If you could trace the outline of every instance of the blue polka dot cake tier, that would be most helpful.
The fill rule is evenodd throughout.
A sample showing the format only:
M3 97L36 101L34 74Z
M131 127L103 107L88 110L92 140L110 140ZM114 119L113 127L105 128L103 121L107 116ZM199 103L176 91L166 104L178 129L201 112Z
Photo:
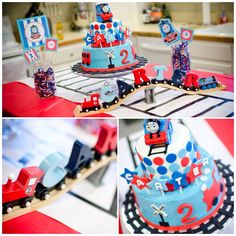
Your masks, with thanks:
M224 201L226 188L224 179L221 175L215 162L212 157L208 152L198 145L196 141L187 127L178 123L173 123L168 119L146 119L144 122L144 134L139 138L136 148L137 153L140 160L140 164L135 171L129 171L127 168L121 176L131 185L132 193L139 217L150 227L166 232L175 232L193 229L203 224L217 214Z
M97 22L91 23L90 26L90 30L84 39L87 45L83 47L82 54L82 63L81 67L84 71L93 72L109 72L123 70L129 68L138 64L138 59L134 48L131 41L131 34L129 29L123 26L121 20L117 19L113 19L113 15L107 3L97 4L96 9Z

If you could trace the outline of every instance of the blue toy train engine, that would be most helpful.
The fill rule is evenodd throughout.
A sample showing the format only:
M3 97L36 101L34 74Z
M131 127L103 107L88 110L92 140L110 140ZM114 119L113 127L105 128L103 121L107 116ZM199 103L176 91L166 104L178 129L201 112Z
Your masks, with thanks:
M218 87L218 83L215 77L214 76L210 76L212 77L201 78L198 80L200 88L201 89L203 90L210 89Z

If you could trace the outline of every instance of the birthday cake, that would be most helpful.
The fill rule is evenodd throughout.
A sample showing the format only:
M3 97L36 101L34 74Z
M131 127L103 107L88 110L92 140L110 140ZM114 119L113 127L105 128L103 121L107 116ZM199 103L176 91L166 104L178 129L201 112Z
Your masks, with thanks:
M201 147L199 146L188 128L181 124L173 123L168 119L148 119L144 121L144 135L138 139L136 150L140 160L140 164L135 171L129 171L127 168L121 176L125 178L127 182L131 184L132 194L138 211L138 215L150 226L156 229L169 232L174 232L196 228L203 223L208 221L212 216L216 215L224 200L225 194L225 184L211 155Z
M130 37L130 32L128 28L123 27L121 20L117 20L113 19L113 15L107 3L97 4L96 7L97 22L91 23L90 26L90 31L84 39L87 45L83 47L82 54L82 63L81 67L84 71L97 72L102 72L122 70L133 66L137 64L138 62L135 50L132 44Z

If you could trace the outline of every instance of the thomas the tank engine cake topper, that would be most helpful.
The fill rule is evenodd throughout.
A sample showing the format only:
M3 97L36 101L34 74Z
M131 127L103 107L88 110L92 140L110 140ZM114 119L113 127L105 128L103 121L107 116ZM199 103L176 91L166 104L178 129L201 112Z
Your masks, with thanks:
M208 224L212 221L214 226L223 208L227 207L228 202L223 201L227 198L227 194L232 195L233 180L225 180L228 176L224 171L225 166L219 161L214 161L211 155L198 144L189 129L185 126L176 122L172 122L168 119L157 119L146 119L143 124L144 130L144 134L137 140L136 150L140 163L135 170L125 169L121 176L130 185L130 189L126 195L123 214L124 221L130 232L139 233L156 233L193 232L208 232ZM233 208L229 206L230 212L225 214L226 221L233 216L232 211ZM219 228L211 226L212 232L222 227L226 222L219 222ZM232 176L233 172L227 168L227 173ZM158 151L150 151L155 145ZM229 183L229 189L225 182ZM233 202L229 203L232 206ZM219 172L223 172L223 175Z
M109 3L100 3L96 5L96 11L97 21L101 23L110 22L112 22L112 19L113 15L108 4Z

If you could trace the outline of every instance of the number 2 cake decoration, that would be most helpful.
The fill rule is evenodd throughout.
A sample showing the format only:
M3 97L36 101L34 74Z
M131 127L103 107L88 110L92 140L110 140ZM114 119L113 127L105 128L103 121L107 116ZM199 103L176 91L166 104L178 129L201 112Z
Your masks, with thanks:
M137 140L136 151L140 160L138 167L134 170L125 169L125 172L121 176L130 186L130 190L126 195L126 199L124 203L124 209L122 217L130 233L174 233L178 232L199 233L212 233L222 228L229 218L233 218L233 201L229 196L233 195L232 189L233 183L233 174L229 166L225 166L219 161L214 161L211 155L200 146L199 146L191 133L186 126L177 123L173 123L168 119L146 119L144 122L144 135ZM224 218L224 221L218 221L219 217ZM210 223L214 226L208 227ZM227 208L229 212L223 210Z

